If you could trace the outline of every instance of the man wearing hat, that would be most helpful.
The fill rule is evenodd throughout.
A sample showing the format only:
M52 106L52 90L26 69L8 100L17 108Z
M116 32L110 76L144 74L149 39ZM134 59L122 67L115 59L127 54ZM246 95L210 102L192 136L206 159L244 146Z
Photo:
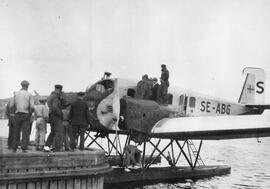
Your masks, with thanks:
M160 87L162 92L161 99L163 99L164 102L162 103L165 103L168 90L169 84L169 72L165 64L162 64L161 67L161 75L160 79L161 83Z
M142 76L142 80L137 83L136 96L137 99L150 99L150 98L152 94L151 89L152 85L150 80L149 79L147 74L146 74Z
M45 106L46 99L44 98L40 98L39 100L40 104L36 105L35 108L34 113L36 121L36 133L35 138L36 150L39 151L43 151L44 149L45 142L46 128L46 122L48 121L49 111L46 105Z
M84 135L88 125L90 124L90 115L88 107L88 104L83 100L84 94L83 92L79 92L78 94L78 98L72 105L71 103L70 114L70 119L72 127L71 142L70 146L72 151L74 151L76 144L76 142L75 142L78 135L80 136L80 143L79 148L80 150L84 150Z
M15 107L16 110L14 118L14 128L13 143L12 147L14 152L16 152L18 145L20 141L20 135L22 130L22 141L21 148L23 152L26 152L28 146L29 140L29 139L30 117L34 109L34 100L32 95L28 91L29 82L25 80L24 79L21 83L22 89L14 93L14 96L10 104L10 107Z
M161 67L161 79L166 83L167 89L169 86L169 72L166 66L167 65L162 64Z
M54 151L61 151L62 146L63 142L63 134L62 115L62 109L64 105L62 91L63 86L58 84L56 86L55 84L55 89L50 95L48 98L49 116L49 121L51 125L51 132L48 137L45 145L49 147L51 147L54 141Z

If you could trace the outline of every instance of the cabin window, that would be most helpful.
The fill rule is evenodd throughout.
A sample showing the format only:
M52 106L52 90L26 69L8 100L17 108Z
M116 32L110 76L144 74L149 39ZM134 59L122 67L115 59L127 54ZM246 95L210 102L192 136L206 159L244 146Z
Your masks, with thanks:
M172 104L173 99L173 95L171 94L169 94L167 95L168 99L168 104Z
M188 98L189 97L185 96L184 105L184 110L185 112L187 108L187 104Z
M196 99L195 97L190 97L189 102L189 107L194 108L195 107Z
M135 97L135 89L133 89L129 88L127 91L127 96L129 96L133 98Z
M180 106L184 104L184 95L181 95L179 100L179 104Z

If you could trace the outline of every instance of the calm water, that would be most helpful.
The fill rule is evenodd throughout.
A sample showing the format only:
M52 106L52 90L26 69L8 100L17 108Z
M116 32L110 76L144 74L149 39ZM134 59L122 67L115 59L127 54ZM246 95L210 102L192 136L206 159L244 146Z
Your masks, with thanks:
M260 142L257 142L257 139L241 139L233 140L211 141L204 141L202 149L201 155L206 165L231 165L231 174L226 176L214 177L210 179L199 180L191 184L187 183L181 183L171 184L161 183L152 185L148 185L134 188L143 188L147 189L156 188L252 188L270 188L270 138L260 138ZM7 120L0 120L0 136L6 137L8 133ZM32 140L34 138L33 131L31 136Z

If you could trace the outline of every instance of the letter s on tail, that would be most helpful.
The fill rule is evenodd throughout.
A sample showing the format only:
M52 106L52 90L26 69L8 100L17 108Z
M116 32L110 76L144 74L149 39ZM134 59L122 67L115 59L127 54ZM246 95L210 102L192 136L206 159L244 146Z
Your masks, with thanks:
M246 74L246 78L244 83L240 97L238 101L239 103L244 104L264 104L265 98L265 75L264 70L260 68L255 68L247 67L243 69L243 74Z

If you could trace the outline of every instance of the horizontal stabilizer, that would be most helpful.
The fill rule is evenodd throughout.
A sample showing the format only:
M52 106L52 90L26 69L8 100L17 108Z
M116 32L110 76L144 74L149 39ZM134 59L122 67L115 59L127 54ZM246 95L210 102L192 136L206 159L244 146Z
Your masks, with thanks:
M151 133L151 137L163 138L183 140L190 139L218 140L223 139L251 138L264 137L270 136L270 115L242 115L240 116L219 116L211 117L213 116L197 117L188 117L170 118L166 118L160 121L152 128Z
M253 104L251 105L245 105L246 107L251 108L264 109L262 110L269 109L270 109L270 104Z

